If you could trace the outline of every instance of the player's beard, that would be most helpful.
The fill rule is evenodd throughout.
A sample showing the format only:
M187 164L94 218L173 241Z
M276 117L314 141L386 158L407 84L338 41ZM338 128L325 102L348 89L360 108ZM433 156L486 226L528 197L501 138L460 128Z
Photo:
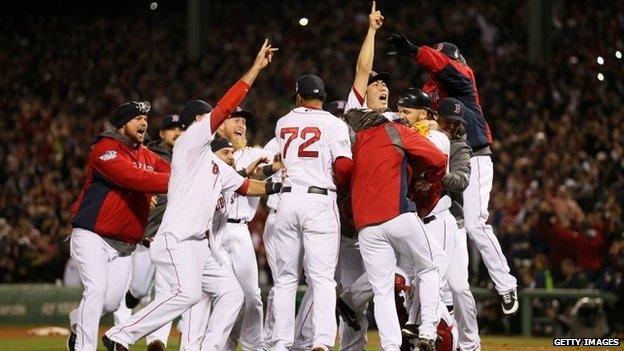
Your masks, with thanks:
M244 136L240 138L233 138L230 140L235 150L238 150L246 147L247 145L247 138L248 137Z

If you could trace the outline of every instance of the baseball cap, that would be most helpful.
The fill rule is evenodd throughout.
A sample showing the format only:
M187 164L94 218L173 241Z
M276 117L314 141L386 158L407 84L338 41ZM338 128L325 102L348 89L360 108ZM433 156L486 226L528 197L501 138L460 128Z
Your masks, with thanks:
M463 124L466 124L464 117L463 118L465 108L464 104L460 101L456 99L449 97L441 99L438 110L439 114L444 118L457 121Z
M151 106L149 102L141 102L131 101L120 105L116 111L110 119L111 125L112 123L116 129L120 128L137 116L142 115L146 115L150 112Z
M430 110L431 104L431 100L429 95L420 89L416 88L409 88L400 95L398 102L398 106L409 107L407 108L425 109Z
M211 143L211 148L212 152L216 152L220 150L228 147L233 148L232 144L229 140L225 138L219 137L220 138L215 138Z
M337 100L331 102L325 106L325 110L329 112L333 115L338 117L342 117L344 115L346 103L344 100Z
M165 116L162 122L160 130L165 130L173 128L177 126L178 126L183 129L187 128L186 127L185 124L180 121L180 117L175 114L171 114L173 115L169 115Z
M244 110L239 107L237 107L235 111L230 115L230 118L235 117L243 118L247 120L247 121L252 120L253 120L254 116L253 113L247 110Z
M306 97L317 97L323 99L326 97L325 89L324 84L321 78L315 75L311 74L306 74L298 78L296 83L295 92L301 96Z
M441 52L448 57L454 60L460 61L460 60L464 58L462 57L458 48L455 44L447 42L440 42L434 46L434 49Z
M184 105L179 115L179 119L184 125L188 127L194 122L197 115L202 115L208 113L212 111L212 107L206 102L202 100L191 100Z
M372 71L369 77L368 81L367 86L376 81L380 80L382 81L388 86L390 85L392 81L391 74L387 72L380 72L378 73L374 71Z

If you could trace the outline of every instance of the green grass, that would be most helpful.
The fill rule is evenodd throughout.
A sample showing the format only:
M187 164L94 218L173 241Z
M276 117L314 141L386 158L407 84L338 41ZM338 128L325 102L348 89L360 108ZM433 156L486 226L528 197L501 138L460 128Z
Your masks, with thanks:
M65 351L65 337L23 337L15 338L11 337L9 338L0 338L0 349L4 351ZM530 350L552 350L552 339L548 338L497 337L484 337L483 342L482 349L488 351L519 350L517 351ZM370 342L371 346L366 350L378 350L377 343L377 334L374 332L370 332ZM178 351L178 342L176 337L169 340L169 351ZM143 341L131 347L131 350L145 350L146 347ZM574 348L564 348L564 350L574 350ZM601 348L602 351L607 351L609 348ZM101 344L98 350L104 350Z

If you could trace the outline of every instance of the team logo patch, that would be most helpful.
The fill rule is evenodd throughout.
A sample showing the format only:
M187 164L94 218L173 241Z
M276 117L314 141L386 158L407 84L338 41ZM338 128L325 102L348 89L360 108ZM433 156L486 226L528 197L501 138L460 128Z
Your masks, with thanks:
M103 161L108 161L116 158L117 156L117 151L113 150L109 150L105 152L100 156L99 155L99 159Z
M454 112L455 114L459 114L461 111L461 105L459 104L454 104Z
M216 163L213 162L213 166L212 170L213 174L217 175L218 173L219 175L219 169Z
M339 140L338 142L342 147L346 147L350 146L350 144L349 140Z

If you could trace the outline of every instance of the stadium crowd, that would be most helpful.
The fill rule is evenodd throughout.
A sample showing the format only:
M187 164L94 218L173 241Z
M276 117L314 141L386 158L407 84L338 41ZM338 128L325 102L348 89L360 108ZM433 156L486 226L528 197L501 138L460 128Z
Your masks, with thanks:
M367 21L367 2L317 2L213 2L209 40L199 61L187 58L184 11L149 11L146 7L112 10L104 15L78 10L48 14L0 15L0 70L0 109L3 113L0 125L0 283L51 282L62 278L70 247L64 238L71 232L69 209L82 184L84 165L93 137L107 127L106 117L121 103L130 99L151 101L156 113L149 123L155 128L163 114L176 113L187 100L200 97L213 102L248 64L260 38L268 36L280 49L277 61L251 90L245 107L257 114L249 135L250 144L262 145L270 139L275 120L289 110L295 77L305 72L314 72L325 80L330 99L345 99L352 80L355 63ZM393 32L405 32L417 44L432 44L442 40L456 43L476 73L485 114L493 131L495 176L489 213L521 288L598 288L623 294L624 250L623 202L624 198L624 81L624 60L615 56L616 49L623 51L624 5L621 1L588 8L579 1L561 2L552 14L552 56L533 63L528 61L527 14L526 0L497 3L449 1L403 6L397 2L379 3L388 21L378 37L375 70L392 72L391 102L408 86L420 86L427 76L414 64L386 56L383 39ZM262 220L252 224L260 264L267 266L262 253ZM475 258L472 283L486 287L490 279ZM309 20L308 26L299 26L298 19L305 15ZM604 57L604 65L597 62L597 56ZM269 273L260 277L268 284Z

